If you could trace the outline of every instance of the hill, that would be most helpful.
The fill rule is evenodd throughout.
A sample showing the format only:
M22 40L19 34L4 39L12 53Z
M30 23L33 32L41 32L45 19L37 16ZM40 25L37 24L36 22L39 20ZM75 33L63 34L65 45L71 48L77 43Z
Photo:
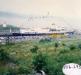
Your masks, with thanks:
M4 75L11 75L15 74L16 75L20 75L24 74L24 75L35 72L35 71L42 70L40 69L44 70L47 75L63 75L62 70L63 65L67 63L76 63L81 65L81 40L74 39L71 39L67 40L60 40L62 41L54 40L48 40L32 41L28 41L14 44L6 45L1 45L0 51L3 50L4 55L7 54L10 59L10 61L6 60L5 62L5 59L6 58L2 56L2 54L0 54L0 58L1 58L2 57L4 58L4 59L4 60L2 60L0 59L0 66L1 66L0 69L0 74L2 75L6 74Z

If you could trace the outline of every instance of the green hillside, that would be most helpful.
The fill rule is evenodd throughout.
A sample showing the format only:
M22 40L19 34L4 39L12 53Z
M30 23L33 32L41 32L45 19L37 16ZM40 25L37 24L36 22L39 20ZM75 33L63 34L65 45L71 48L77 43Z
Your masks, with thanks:
M62 70L63 65L69 63L76 63L81 65L81 40L77 40L73 39L75 40L60 40L62 41L54 40L46 40L34 41L30 41L22 42L14 44L2 45L0 45L0 75L21 75L25 74L23 75L33 74L33 72L41 70L44 70L46 73L46 75L63 75Z

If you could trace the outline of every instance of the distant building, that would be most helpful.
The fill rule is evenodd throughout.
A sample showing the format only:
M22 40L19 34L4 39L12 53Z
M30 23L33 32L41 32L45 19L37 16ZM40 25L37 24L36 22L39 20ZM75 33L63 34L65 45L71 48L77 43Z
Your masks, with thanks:
M0 27L0 35L3 34L7 34L16 33L20 33L20 28L19 28L15 26L10 25L6 24L8 25L4 24L1 24Z

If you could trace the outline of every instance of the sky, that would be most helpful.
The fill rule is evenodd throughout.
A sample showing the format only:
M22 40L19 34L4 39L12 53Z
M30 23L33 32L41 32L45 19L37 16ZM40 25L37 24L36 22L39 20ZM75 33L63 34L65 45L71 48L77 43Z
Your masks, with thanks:
M81 0L0 0L0 10L3 11L13 12L21 14L44 14L44 15L48 13L46 12L50 12L51 15L59 16L66 17L72 17L70 18L74 17L77 18L75 17L80 17L81 19Z
M25 15L47 15L49 11L49 15L51 15L61 17L65 19L69 24L70 22L70 25L74 25L73 24L77 27L77 24L79 29L81 22L81 0L0 0L0 11L9 12L18 14L22 15L20 14Z

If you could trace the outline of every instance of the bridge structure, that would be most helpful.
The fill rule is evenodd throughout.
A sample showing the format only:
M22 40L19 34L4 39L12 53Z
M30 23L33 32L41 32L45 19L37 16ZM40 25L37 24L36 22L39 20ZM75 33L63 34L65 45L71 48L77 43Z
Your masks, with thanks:
M0 34L0 37L5 37L10 36L8 37L15 36L40 36L45 35L49 35L49 33L12 33L10 34Z
M28 40L34 40L47 38L49 37L47 36L51 34L43 33L12 33L10 34L1 34L0 37L0 42L2 43L3 42L8 43L12 42L16 42Z
M73 35L75 33L71 32L67 33L69 32L65 33L14 33L4 34L0 34L0 42L3 42L4 41L8 43L12 41L12 42L19 41L31 40L35 40L46 39L52 38L52 39L56 38L54 39L59 38L64 38L68 36L65 34Z

